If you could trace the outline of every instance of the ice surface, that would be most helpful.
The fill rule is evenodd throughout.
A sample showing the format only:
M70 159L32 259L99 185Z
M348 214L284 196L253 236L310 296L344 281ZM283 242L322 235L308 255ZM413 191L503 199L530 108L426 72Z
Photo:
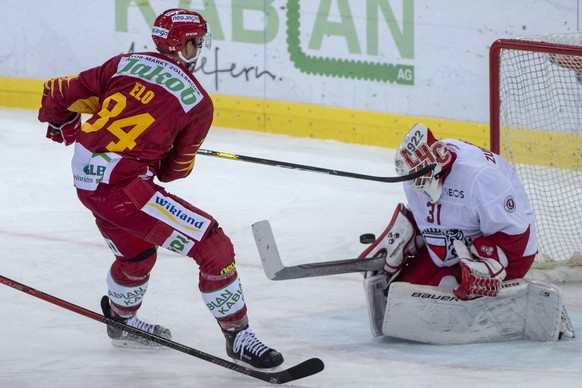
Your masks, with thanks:
M166 185L167 189L214 215L235 243L239 271L244 288L252 326L261 340L284 353L287 368L309 357L321 357L327 366L320 374L287 385L295 387L580 387L582 378L582 356L579 339L554 343L523 342L449 346L424 345L388 338L373 338L369 329L360 273L274 282L264 276L250 227L258 220L270 219L284 264L353 258L363 249L358 236L365 232L379 233L388 221L397 202L404 200L400 185L365 181L199 156L193 173L188 179ZM0 200L3 204L0 219L0 242L4 252L0 261L1 275L97 312L105 289L105 276L113 257L95 227L91 214L77 201L70 172L71 149L44 139L45 126L36 121L36 111L0 108ZM0 388L67 387L260 387L268 384L173 350L149 351L118 349L109 344L104 325L8 287L0 285ZM160 249L140 318L170 327L176 341L226 359L223 337L197 291L197 268L194 261ZM391 150L215 128L203 148L374 175L394 175ZM575 284L561 284L575 329L582 335L582 286Z

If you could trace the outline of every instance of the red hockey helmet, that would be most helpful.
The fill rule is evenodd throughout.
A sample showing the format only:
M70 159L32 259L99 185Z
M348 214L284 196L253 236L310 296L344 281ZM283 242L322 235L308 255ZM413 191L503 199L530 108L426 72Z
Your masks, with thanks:
M210 49L211 38L207 26L206 20L198 13L184 9L175 8L166 10L156 18L152 31L152 38L158 51L165 54L175 53L182 51L188 42L194 40L198 47L205 46Z

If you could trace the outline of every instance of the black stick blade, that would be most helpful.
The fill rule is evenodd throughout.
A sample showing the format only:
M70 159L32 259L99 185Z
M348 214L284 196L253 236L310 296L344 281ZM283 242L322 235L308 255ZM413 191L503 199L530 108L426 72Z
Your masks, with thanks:
M297 380L316 374L324 370L324 364L322 360L318 358L311 358L286 370L276 373L272 373L269 382L273 384L283 384L288 382Z

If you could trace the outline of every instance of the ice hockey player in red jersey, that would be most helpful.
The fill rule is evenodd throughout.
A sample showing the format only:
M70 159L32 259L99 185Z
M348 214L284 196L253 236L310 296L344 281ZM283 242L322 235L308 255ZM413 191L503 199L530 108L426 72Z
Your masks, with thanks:
M198 13L183 9L168 9L156 18L152 31L152 37L158 52L131 53L113 57L101 65L81 72L77 75L52 79L45 83L39 117L39 121L48 123L47 138L66 145L75 144L72 165L74 183L80 200L94 215L98 227L115 258L107 275L108 295L102 298L101 307L107 316L163 337L171 338L170 331L160 325L145 323L136 316L148 287L149 278L157 257L157 248L162 247L193 259L199 267L199 286L203 299L225 335L227 355L258 368L273 368L283 363L283 355L258 340L249 326L246 306L235 265L233 245L215 219L209 214L166 190L154 181L167 182L187 177L193 169L195 156L206 136L213 121L213 102L193 74L194 66L203 47L210 48L211 38L205 19ZM156 347L154 343L109 326L107 331L114 345L136 347ZM81 113L91 115L85 122L81 121Z
M483 297L496 297L500 291L502 282L524 277L530 268L537 252L536 230L534 214L525 190L516 172L503 157L471 144L455 139L437 140L426 126L417 123L406 135L396 153L395 164L398 176L406 175L430 164L435 164L436 168L428 174L403 184L407 204L398 204L389 225L376 241L363 252L360 258L385 256L384 274L393 282L404 282L416 285L433 286L451 290L458 299L468 301Z

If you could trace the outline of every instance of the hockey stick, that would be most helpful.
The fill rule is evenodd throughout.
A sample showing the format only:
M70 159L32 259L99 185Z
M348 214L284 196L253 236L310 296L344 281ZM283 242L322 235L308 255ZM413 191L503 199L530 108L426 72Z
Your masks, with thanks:
M250 376L269 383L276 384L281 384L307 377L320 372L324 369L324 364L319 358L312 358L305 361L288 369L276 372L266 372L253 369L223 359L162 337L151 334L128 325L108 318L104 316L30 287L0 275L0 283L76 313L108 325L110 325L167 347L204 360L239 373Z
M436 167L436 164L430 164L417 171L407 175L392 177L384 177L367 175L342 171L292 163L241 155L221 152L204 149L199 149L197 153L203 155L248 162L272 166L320 173L337 176L366 180L390 183L397 183L415 179L426 174L431 171Z
M271 227L267 220L263 220L252 225L252 230L266 276L271 280L284 280L318 276L322 276L339 274L356 272L377 271L382 270L385 260L384 258L351 259L334 261L318 262L286 267L282 263Z

